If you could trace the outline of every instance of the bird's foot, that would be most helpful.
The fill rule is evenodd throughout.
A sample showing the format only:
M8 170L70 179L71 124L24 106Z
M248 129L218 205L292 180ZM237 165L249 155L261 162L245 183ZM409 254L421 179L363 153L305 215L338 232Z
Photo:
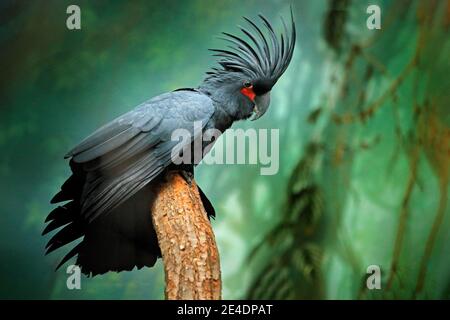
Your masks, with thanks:
M191 187L192 184L193 179L194 181L194 176L193 172L184 170L181 170L180 173L181 175L184 179Z

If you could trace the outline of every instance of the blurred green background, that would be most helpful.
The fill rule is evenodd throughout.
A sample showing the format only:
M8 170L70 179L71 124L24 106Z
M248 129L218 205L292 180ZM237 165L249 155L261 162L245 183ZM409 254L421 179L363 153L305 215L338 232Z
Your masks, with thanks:
M0 2L0 298L81 299L163 299L164 277L160 260L155 268L82 279L82 290L66 289L66 270L52 271L67 248L44 258L45 238L40 236L47 213L52 209L49 200L70 173L67 163L62 157L73 146L93 130L152 96L181 87L197 86L214 62L206 48L225 46L216 36L222 31L236 32L243 15L254 17L262 11L280 31L279 14L287 16L292 2L298 32L297 45L292 63L273 91L271 108L261 120L251 123L238 123L234 127L278 128L280 132L280 172L273 176L261 176L257 165L200 165L196 172L198 182L215 205L218 216L213 224L221 256L224 298L337 299L428 298L450 298L450 247L448 191L450 147L449 109L450 5L448 1L381 1L377 0L283 1L232 0L226 1L21 1L5 0ZM71 31L66 28L66 7L77 3L81 9L81 31ZM366 8L371 3L381 7L382 30L368 30ZM382 290L368 290L366 269L370 265L381 266Z

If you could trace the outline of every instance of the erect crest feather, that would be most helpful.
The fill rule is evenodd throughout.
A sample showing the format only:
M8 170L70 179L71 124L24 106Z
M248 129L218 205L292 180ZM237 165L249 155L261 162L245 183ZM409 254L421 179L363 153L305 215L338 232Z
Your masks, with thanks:
M252 79L270 79L275 83L287 68L291 60L295 46L296 34L296 30L291 7L291 30L289 31L283 18L281 20L285 31L278 37L269 21L261 14L258 15L266 32L254 22L248 18L244 17L250 28L238 27L247 39L225 32L221 33L225 36L221 38L229 43L226 49L210 49L218 59L218 63L223 68L212 68L212 71L208 72L209 77L215 77L227 72L241 72Z

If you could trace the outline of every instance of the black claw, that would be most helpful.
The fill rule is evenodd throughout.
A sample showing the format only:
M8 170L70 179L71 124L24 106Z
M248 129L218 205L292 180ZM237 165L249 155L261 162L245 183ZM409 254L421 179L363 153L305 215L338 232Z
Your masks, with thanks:
M194 176L193 172L184 170L181 170L180 173L186 182L190 185L192 185L192 182L194 178Z

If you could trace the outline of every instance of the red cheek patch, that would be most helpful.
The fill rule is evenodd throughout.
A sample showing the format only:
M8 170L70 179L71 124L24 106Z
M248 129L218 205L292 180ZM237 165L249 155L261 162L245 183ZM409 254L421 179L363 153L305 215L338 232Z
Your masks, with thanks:
M256 96L256 94L254 92L252 87L245 87L241 89L240 92L246 96L247 96L253 103Z

